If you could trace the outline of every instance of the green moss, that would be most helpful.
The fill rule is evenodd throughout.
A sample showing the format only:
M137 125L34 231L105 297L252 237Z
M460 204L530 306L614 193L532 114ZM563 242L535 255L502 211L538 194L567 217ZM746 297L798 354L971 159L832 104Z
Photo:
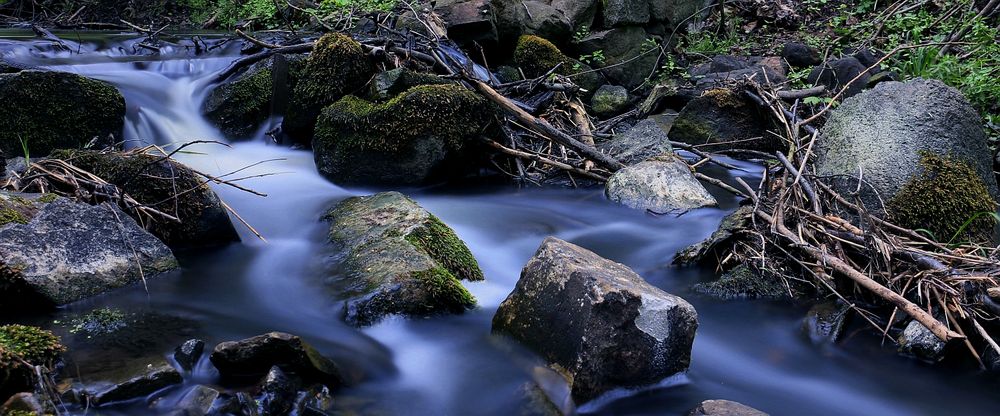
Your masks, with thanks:
M892 218L897 224L906 228L927 230L942 242L948 242L961 230L955 241L963 241L988 242L992 240L995 221L991 215L982 215L962 229L963 225L979 213L992 213L996 211L996 204L982 180L968 164L948 156L937 155L929 152L922 152L920 162L923 170L919 176L913 178L894 195L887 205Z
M405 237L407 241L426 252L437 262L450 272L459 278L471 281L479 281L485 278L475 258L464 243L459 239L452 229L442 222L435 215L431 215L424 225L415 229Z
M219 125L224 134L230 137L243 138L251 133L254 128L271 114L271 100L274 91L272 69L267 66L253 68L244 76L232 82L221 85L213 91L205 103L206 117Z
M129 316L124 312L118 309L108 308L99 308L72 319L69 323L69 332L75 334L82 334L89 338L96 335L105 335L113 333L127 326Z
M734 92L728 89L723 88L707 90L702 96L712 99L719 107L726 108L742 108L747 104Z
M45 203L49 203L53 202L58 199L58 195L53 193L46 193L37 199L38 202Z
M26 144L31 157L44 156L56 148L80 148L95 138L103 140L110 134L119 135L122 127L125 110L125 100L115 87L107 83L68 73L33 71L23 71L16 74L0 75L0 133L0 148L6 154L23 155L22 142Z
M574 60L562 53L556 46L546 39L532 35L522 35L518 40L513 57L515 64L520 67L527 77L532 78L541 76L558 64L562 64L556 72L564 75L572 73Z
M51 366L59 357L61 353L65 351L65 347L61 345L60 340L57 336L50 332L36 327L12 324L0 326L0 348L8 353L8 357L13 356L34 365L40 365ZM0 363L0 368L17 364L17 362L5 361Z
M442 306L457 310L472 308L476 305L476 300L460 282L456 279L454 275L444 268L439 267L428 270L417 272L414 276L420 283L422 288L428 291L429 295L427 298L430 310L436 310Z
M0 210L0 227L11 223L23 224L27 224L29 220L20 212L10 208L4 208Z
M18 410L13 410L5 413L3 416L39 416L36 412L32 411Z

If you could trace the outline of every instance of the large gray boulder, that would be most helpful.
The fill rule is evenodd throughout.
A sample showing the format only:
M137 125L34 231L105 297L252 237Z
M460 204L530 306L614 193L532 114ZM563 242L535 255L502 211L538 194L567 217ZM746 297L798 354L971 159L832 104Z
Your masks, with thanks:
M858 178L864 178L860 196L866 207L877 216L887 213L902 226L930 230L939 240L948 241L976 212L994 212L997 186L993 173L990 152L979 115L959 91L935 80L916 79L908 82L886 82L847 100L834 110L821 131L821 136L816 146L816 174L829 179L840 188L852 192L858 188ZM968 238L989 239L992 234L992 224L984 218L966 229Z
M605 192L608 198L615 202L635 209L648 210L659 213L677 212L717 205L717 201L693 175L687 164L675 156L668 154L632 165L615 172L609 179L606 185Z
M107 204L92 206L52 195L37 196L0 193L0 312L9 312L26 308L48 307L62 305L132 284L177 267L177 261L166 245L144 230L130 217L114 206Z
M578 403L584 403L616 388L637 388L653 384L688 367L697 323L697 314L690 304L649 284L626 266L603 258L590 251L550 236L525 266L514 290L500 306L493 320L493 331L510 337L535 351L569 378L573 399Z
M343 201L322 217L330 223L328 238L331 243L330 257L340 260L329 281L342 293L346 291L350 295L346 307L346 322L360 326L374 324L387 315L423 316L445 313L461 313L475 306L475 298L461 285L460 280L478 281L484 278L476 260L465 245L450 228L411 199L397 192L387 192L365 197L354 197Z

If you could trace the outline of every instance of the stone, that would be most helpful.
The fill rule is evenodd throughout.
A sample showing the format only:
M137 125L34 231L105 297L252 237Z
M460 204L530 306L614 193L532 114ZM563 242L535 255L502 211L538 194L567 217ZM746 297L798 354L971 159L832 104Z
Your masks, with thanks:
M602 3L603 27L609 27L635 25L642 26L650 21L650 15L649 0L604 0Z
M171 416L204 416L209 414L215 401L220 395L219 391L203 385L197 385L184 394L176 405L176 409L168 414Z
M451 82L434 74L420 73L404 68L396 68L391 70L378 73L372 81L371 98L377 101L382 101L390 99L400 94L413 87L421 85L430 85L446 84Z
M514 290L502 303L493 319L493 333L507 336L538 353L567 377L571 385L572 397L576 403L585 403L615 388L638 388L656 383L671 375L685 370L689 364L692 344L697 326L697 315L694 308L684 300L652 286L624 265L607 260L590 251L553 237L547 237L525 267Z
M811 67L820 64L822 61L819 51L803 43L797 42L789 42L784 45L782 49L781 56L790 66L798 68Z
M223 83L213 88L203 103L202 110L208 120L220 128L224 135L232 139L249 139L264 121L273 115L285 114L290 97L306 59L303 55L291 55L277 54L264 61L257 63Z
M199 339L191 339L176 348L173 356L175 360L184 371L191 372L200 359L204 351L205 346L205 342Z
M297 394L298 384L290 378L277 366L273 366L269 371L261 383L261 395L259 400L261 409L261 414L268 415L280 415L287 414L292 408Z
M666 154L672 154L673 150L665 129L655 120L648 118L640 121L627 130L614 136L609 140L598 145L599 150L627 165L635 164L654 157Z
M37 399L33 393L21 392L14 395L7 399L5 403L0 408L0 415L10 416L29 415L43 415L48 414L44 405Z
M846 57L830 61L813 69L807 77L807 83L814 85L823 85L827 87L827 90L835 93L846 87L847 89L842 96L844 98L851 97L863 91L869 80L870 76L866 71L868 68L863 65L854 57ZM854 83L850 82L861 75Z
M741 265L724 273L718 280L710 282L697 284L692 287L692 291L716 299L729 301L734 300L765 299L773 300L790 298L789 291L781 277L771 273L763 273L745 265Z
M490 0L443 0L435 3L434 11L445 23L449 38L455 40L464 46L476 43L488 48L493 47L500 41L495 22L493 8Z
M779 57L749 57L715 56L710 64L692 68L689 72L695 77L695 85L697 90L704 92L712 89L725 88L749 79L761 84L780 84L786 81L787 69Z
M710 237L705 240L690 246L680 251L673 260L673 264L681 266L692 265L718 259L729 249L736 236L752 230L753 206L745 204L723 218L717 230L712 233Z
M871 213L882 216L887 215L902 227L927 229L941 241L947 242L954 237L992 242L995 237L994 224L985 218L962 227L975 213L994 211L997 194L997 184L992 171L992 161L980 117L961 92L936 80L917 79L905 83L884 81L868 91L846 100L834 110L821 130L816 146L815 169L818 177L827 177L836 188L852 192L858 189L858 172L863 174L864 183L859 197ZM955 234L964 229L964 235Z
M570 19L572 15L567 15L555 5L564 5L560 3L549 3L549 1L529 0L492 0L498 33L502 44L513 44L521 35L533 35L550 40L559 45L569 41L575 27L571 25Z
M334 413L335 402L328 388L324 386L319 385L311 387L301 394L295 406L298 415L305 416L325 416Z
M651 18L656 21L666 23L668 28L672 29L683 27L688 24L697 23L710 12L708 7L713 0L649 0Z
M725 400L707 400L702 402L699 406L689 412L687 416L768 416L767 414L758 410L737 402Z
M808 312L802 324L803 331L815 345L832 344L836 343L840 338L850 314L851 310L850 306L838 301L827 301L813 306Z
M550 4L556 9L561 11L568 21L570 27L576 29L593 27L599 3L599 0L552 0Z
M99 406L107 405L111 403L127 401L143 398L166 388L182 383L183 379L178 371L165 362L149 365L143 373L128 379L119 381L113 381L113 384L97 391L91 395L93 402Z
M177 217L180 222L155 221L147 225L148 230L172 249L177 250L217 247L239 241L239 237L222 202L204 178L188 167L172 159L166 159L161 156L137 152L81 151L61 150L53 153L53 157L65 160L77 167L90 172L116 186L140 203ZM134 212L127 212L135 218L139 216ZM141 176L142 180L133 180Z
M691 101L683 108L668 133L672 140L694 145L700 145L701 150L710 152L734 148L752 149L771 153L785 148L784 143L774 135L767 132L769 124L765 115L760 112L755 105L746 99L727 89L712 89Z
M513 62L529 78L540 77L555 68L555 73L571 77L573 81L584 90L582 96L585 100L593 95L605 82L604 78L599 72L593 71L592 67L566 55L549 40L533 35L523 35L518 40L513 56Z
M357 326L371 325L389 315L424 316L446 313L461 313L475 306L475 298L461 285L460 280L479 281L484 279L476 259L451 228L409 198L397 192L387 192L365 197L347 198L322 217L329 223L330 258L338 260L329 283L337 293L351 293L346 303L345 319L350 324Z
M621 86L603 85L596 92L591 99L591 106L594 113L599 116L606 117L611 117L624 112L627 107L629 100L628 90Z
M605 194L612 201L635 209L646 210L658 213L679 213L694 209L719 205L715 199L693 175L686 163L672 155L658 157L629 166L614 173L606 183Z
M0 311L5 312L53 307L66 304L140 282L177 267L177 262L170 249L116 207L106 203L94 206L51 195L36 195L0 193Z
M222 377L237 380L258 379L266 375L272 367L276 366L305 380L314 380L325 384L332 388L336 388L344 384L345 380L338 365L322 355L300 337L280 332L273 332L241 340L224 342L217 345L210 356L211 361Z
M0 133L0 149L6 155L23 155L22 138L32 157L46 156L54 149L67 148L81 148L92 142L100 146L112 146L116 140L109 140L109 135L120 135L124 126L125 101L120 92L110 84L71 73L29 70L11 74L0 74Z
M659 54L643 49L647 39L653 37L641 27L637 26L628 26L592 32L581 40L574 42L574 46L579 54L592 54L600 50L604 57L603 63L595 65L607 79L611 83L631 89L641 86L656 67Z
M944 351L946 343L938 338L935 334L916 320L911 320L897 339L899 353L906 356L929 362L938 362L944 358Z

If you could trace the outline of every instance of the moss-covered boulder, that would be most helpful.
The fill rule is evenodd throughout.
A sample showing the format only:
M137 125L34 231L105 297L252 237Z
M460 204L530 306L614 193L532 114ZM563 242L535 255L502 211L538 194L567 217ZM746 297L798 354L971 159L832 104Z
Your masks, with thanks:
M302 143L309 143L312 137L316 121L323 109L346 95L363 91L375 72L375 68L360 44L344 34L327 34L318 40L313 51L306 61L300 78L295 86L292 100L282 125L283 131L294 139Z
M996 211L997 184L992 169L991 152L978 114L959 91L935 80L916 79L905 83L885 82L846 100L834 110L823 128L816 146L816 174L828 179L837 187L852 193L859 189L862 202L874 215L887 215L904 227L928 230L941 242L971 240L983 242L995 241L994 222L989 214Z
M461 285L460 280L479 281L485 279L475 258L451 228L407 197L397 192L387 192L365 197L350 198L338 204L322 218L329 223L330 259L338 259L328 282L340 293L347 294L346 319L348 323L358 326L370 325L389 315L422 316L446 313L460 313L475 306L475 298Z
M83 151L61 150L54 153L53 157L65 160L78 167L90 172L115 185L143 204L178 218L179 222L160 221L144 223L149 231L173 249L186 249L221 246L239 240L229 216L220 199L208 185L206 180L189 168L173 160L159 156L135 152Z
M470 159L466 150L479 134L483 133L492 119L492 108L485 99L459 85L425 85L412 88L382 104L375 104L351 95L326 108L318 120L313 147L317 168L324 177L340 185L417 185L445 179L468 168Z
M301 55L285 55L279 54L253 65L230 80L217 86L210 92L203 105L202 109L207 119L219 127L223 134L232 139L248 139L269 116L285 114L299 75L304 69L306 58Z
M61 344L59 338L50 332L36 327L12 324L0 326L0 402L5 401L12 394L23 391L33 391L35 384L33 380L34 369L30 366L42 366L52 369L60 359L60 355L65 349Z
M681 111L668 133L672 140L700 146L705 151L714 151L734 148L751 149L768 152L781 150L786 147L776 135L767 133L768 126L767 115L763 114L750 102L731 90L725 89L711 89L688 103Z
M453 82L433 74L417 72L404 68L396 68L388 71L381 72L375 76L370 88L370 98L376 101L382 101L390 99L400 94L413 87L424 85L432 85L447 84Z
M538 36L530 35L523 35L518 40L513 57L513 61L527 77L532 78L540 76L559 65L555 73L570 77L577 84L588 92L584 97L589 97L604 84L604 78L597 72L593 72L591 67L579 61L566 56L561 50L548 40Z
M121 135L125 110L125 100L115 87L107 83L68 73L29 70L11 74L0 74L0 148L6 155L24 155L22 144L26 145L32 157L43 156L58 148L79 148L93 141L100 145L110 145L109 135Z

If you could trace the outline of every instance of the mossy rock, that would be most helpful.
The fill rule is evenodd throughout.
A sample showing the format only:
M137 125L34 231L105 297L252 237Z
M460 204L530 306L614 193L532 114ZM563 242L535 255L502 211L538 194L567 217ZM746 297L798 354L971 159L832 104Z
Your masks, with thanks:
M556 66L560 65L555 73L571 77L574 82L587 91L584 97L589 99L604 83L603 77L598 72L593 72L591 67L567 56L551 42L543 38L533 35L523 35L518 40L513 57L514 64L519 67L526 77L533 78L543 75Z
M108 136L121 134L125 112L125 100L116 88L108 83L69 73L28 70L13 74L0 74L0 133L0 148L6 155L24 155L22 141L27 144L28 151L32 157L44 156L59 148L80 148L97 139L97 145L111 145Z
M331 243L331 258L340 259L328 283L339 293L347 293L346 321L357 326L372 325L388 315L423 316L446 313L460 313L476 305L475 298L461 285L460 280L475 281L484 280L483 274L475 258L453 230L409 198L397 192L387 192L365 197L355 197L344 200L322 217L330 223L328 238Z
M53 153L53 157L65 160L78 167L90 172L115 185L142 204L179 218L179 223L160 221L146 224L148 230L173 249L185 249L220 246L240 240L221 201L204 179L189 168L173 160L153 155L131 152L111 152L61 150ZM135 217L135 212L128 212Z
M702 150L711 151L726 150L735 148L756 150L768 152L782 150L785 146L777 136L767 132L770 125L766 115L759 112L756 107L733 91L726 89L715 89L707 91L701 96L688 103L682 110L669 131L670 138L680 142L701 146Z
M323 176L340 185L416 185L449 178L451 174L463 172L469 163L466 150L468 143L484 132L492 119L492 108L485 99L459 85L426 85L414 87L382 104L375 104L351 95L326 108L318 121L313 145L317 168Z
M311 140L317 119L325 107L337 101L346 95L363 91L375 72L375 67L370 61L360 44L344 34L326 34L317 41L313 51L303 67L301 76L296 83L292 99L282 126L284 132L297 141L307 144Z
M791 297L788 290L780 277L769 273L762 273L742 265L724 274L717 281L695 284L691 290L697 293L721 300L762 299L787 299Z
M219 85L210 92L203 105L202 109L207 119L219 127L223 134L232 139L248 139L268 117L277 114L285 114L295 86L305 64L305 57L301 55L284 55L278 54L262 62L255 64L229 81Z
M53 369L65 350L59 338L50 332L36 327L12 324L0 326L0 401L6 400L9 395L22 391L32 390L35 384L33 380L33 369L29 366L41 366Z

